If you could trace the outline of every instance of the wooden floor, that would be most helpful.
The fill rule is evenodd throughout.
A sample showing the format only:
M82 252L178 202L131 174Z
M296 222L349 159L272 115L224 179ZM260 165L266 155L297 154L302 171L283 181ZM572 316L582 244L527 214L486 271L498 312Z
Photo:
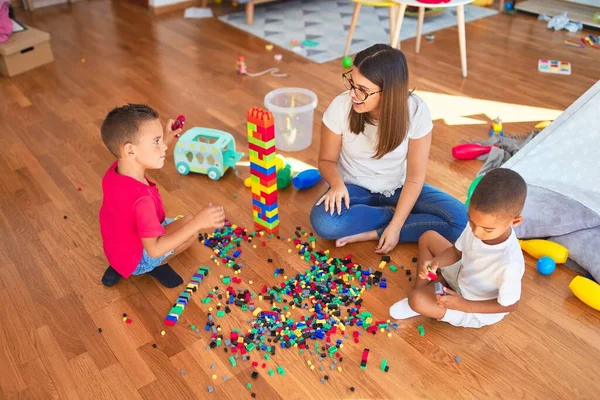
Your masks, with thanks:
M107 265L102 252L97 215L101 201L100 178L113 159L100 141L99 126L109 108L128 102L148 102L165 118L184 113L190 126L205 126L231 131L245 153L245 112L251 106L261 106L266 92L284 85L311 88L319 97L314 129L331 99L342 91L340 61L318 65L286 51L279 68L291 75L286 81L272 77L242 78L235 75L235 58L245 54L250 71L259 71L275 64L263 41L214 20L183 20L181 12L153 18L134 5L89 1L37 10L33 16L21 15L21 20L51 33L56 62L11 79L0 78L0 369L0 398L249 398L252 391L261 399L293 398L486 399L599 399L600 314L573 297L567 286L575 274L561 266L550 278L539 275L528 257L520 308L497 325L479 330L460 329L420 317L401 323L393 335L363 335L360 344L344 341L342 372L307 368L306 359L318 364L316 358L281 349L267 367L284 366L287 376L270 376L260 367L258 381L249 378L253 369L248 361L232 368L223 350L206 351L209 335L203 330L208 306L199 301L228 269L212 264L209 250L199 245L171 264L187 280L200 265L208 265L213 271L176 327L165 329L162 321L181 288L167 290L148 277L133 278L109 289L100 285L100 277ZM464 138L486 138L489 120L501 109L508 133L527 133L540 117L564 110L600 77L600 51L563 47L562 40L580 35L549 31L531 15L498 15L467 24L469 78L461 79L456 28L436 32L434 41L424 41L420 55L414 53L414 39L403 42L411 69L411 85L425 94L435 118L435 131L427 181L462 199L481 163L452 161L449 149ZM251 226L250 197L242 182L249 170L243 166L215 183L200 175L180 176L175 170L170 155L164 168L149 174L159 185L169 215L195 213L208 201L223 204L234 224ZM243 287L259 291L263 284L281 282L265 259L272 257L289 274L306 269L304 262L287 253L288 243L268 241L268 247L244 247ZM291 236L297 224L309 229L308 211L324 184L305 192L282 191L280 205L282 235ZM373 288L364 294L363 308L386 320L390 304L406 295L412 283L402 272L387 273L388 289ZM356 261L371 267L380 263L372 242L331 251L337 257L353 252ZM536 69L538 57L571 61L574 73L569 77L540 74ZM391 255L394 264L414 268L415 244L400 245ZM225 333L236 327L247 330L248 315L236 309L220 322ZM317 134L311 149L288 155L315 166L319 139ZM367 370L358 368L364 347L371 349ZM385 357L391 370L386 375L378 366ZM124 312L134 321L128 325L121 320ZM318 241L321 248L332 248L332 242ZM199 335L189 328L192 323L202 328ZM424 338L417 333L419 323L425 326ZM327 372L331 377L324 385L319 379ZM208 395L207 385L215 386L215 393Z

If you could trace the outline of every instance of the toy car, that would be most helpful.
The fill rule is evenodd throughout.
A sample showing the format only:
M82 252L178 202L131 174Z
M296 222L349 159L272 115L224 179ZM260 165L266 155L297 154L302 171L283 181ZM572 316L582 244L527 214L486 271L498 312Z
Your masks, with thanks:
M178 141L174 150L174 160L177 171L182 175L186 175L190 172L205 174L212 180L219 180L230 167L234 167L244 154L236 151L236 146L235 141L232 135L226 132L214 129L195 127L185 132Z

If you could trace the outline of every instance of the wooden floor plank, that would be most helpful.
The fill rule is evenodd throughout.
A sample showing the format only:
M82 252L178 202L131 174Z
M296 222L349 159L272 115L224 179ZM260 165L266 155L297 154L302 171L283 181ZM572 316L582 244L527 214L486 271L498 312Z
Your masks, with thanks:
M311 88L318 96L312 145L303 151L285 154L292 165L317 166L320 121L331 100L343 91L340 60L319 65L283 49L265 50L266 42L212 18L199 20L183 19L179 12L152 18L141 8L128 3L80 2L67 7L60 5L17 15L18 20L49 32L56 61L12 78L0 77L0 138L3 150L0 168L0 398L209 398L240 399L255 392L258 398L280 399L343 398L562 398L593 399L600 389L595 373L600 352L600 315L573 296L567 286L576 273L561 266L549 277L537 273L534 260L528 256L520 307L498 324L478 330L462 329L421 317L399 322L397 330L372 336L363 333L358 344L346 339L340 353L344 360L330 369L331 361L292 349L278 349L270 361L255 349L248 357L260 363L256 369L239 358L233 368L223 347L206 350L211 335L204 328L209 312L214 314L219 301L201 302L210 287L224 288L219 275L231 275L232 270L209 259L213 252L199 243L170 263L185 281L203 264L212 270L174 328L164 326L163 319L182 288L166 289L150 276L133 277L108 289L99 280L108 264L102 252L98 215L102 199L101 178L114 159L101 142L99 130L104 116L113 107L131 102L147 102L161 114L161 123L182 113L187 119L186 127L201 126L224 130L234 135L239 150L247 154L246 109L263 105L265 93L282 86ZM456 26L435 32L435 40L422 42L420 55L414 52L414 38L401 44L410 68L410 88L426 100L435 122L426 181L463 201L481 161L455 161L450 148L466 139L487 139L490 120L500 115L507 133L526 134L541 119L554 118L599 79L600 51L565 47L562 43L594 32L554 32L530 15L498 15L467 23L469 78L461 79ZM217 182L196 174L181 176L173 167L173 156L169 148L164 169L147 173L158 184L168 216L196 214L210 201L224 206L232 222L251 228L251 192L242 185L249 172L247 157ZM259 292L263 284L274 285L284 281L272 273L279 266L289 277L308 268L287 241L263 240L242 244L242 283L234 287ZM415 269L416 244L400 244L391 254L394 264L405 268L388 274L388 289L372 288L363 294L363 309L387 321L391 304L407 295L413 283L403 271ZM308 191L280 190L281 234L291 236L297 225L310 231L310 208L327 185L320 183ZM337 258L353 253L355 262L376 267L380 258L374 252L375 242L356 244L338 250L333 241L317 239L318 246ZM245 56L251 72L276 66L290 75L287 79L238 77L232 66L239 55ZM572 76L545 75L536 71L539 57L572 62ZM235 308L225 318L215 317L223 335L235 328L247 331L249 314ZM358 368L363 348L371 349L367 370ZM287 376L269 376L267 371L283 365ZM227 3L215 8L216 14L233 11ZM385 357L391 370L387 374L378 368ZM282 62L272 60L275 53L283 53ZM425 337L418 334L417 325L424 325ZM121 321L125 312L133 324ZM294 319L306 312L293 310ZM266 310L270 303L256 300Z

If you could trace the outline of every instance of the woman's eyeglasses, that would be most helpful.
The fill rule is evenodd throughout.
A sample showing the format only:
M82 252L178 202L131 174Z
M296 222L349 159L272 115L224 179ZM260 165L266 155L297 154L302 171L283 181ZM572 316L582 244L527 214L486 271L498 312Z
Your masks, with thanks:
M350 76L351 70L342 74L342 78L344 86L348 90L354 90L356 97L361 101L365 101L370 96L382 92L381 90L374 92L368 93L359 87L355 86Z

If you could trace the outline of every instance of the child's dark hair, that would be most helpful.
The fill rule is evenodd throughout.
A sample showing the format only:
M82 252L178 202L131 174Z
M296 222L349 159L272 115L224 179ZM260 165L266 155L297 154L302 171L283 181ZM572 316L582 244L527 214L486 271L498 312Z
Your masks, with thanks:
M143 104L127 104L127 105L115 108L109 112L102 124L101 131L102 140L108 149L115 157L120 158L120 151L123 145L127 143L132 143L136 141L140 124L144 121L151 121L159 118L159 114L155 110L148 106Z
M486 173L477 185L472 195L470 202L470 206L483 213L493 214L499 216L505 216L511 218L519 216L523 209L527 193L527 185L523 178L516 172L512 170L503 168L499 168Z

